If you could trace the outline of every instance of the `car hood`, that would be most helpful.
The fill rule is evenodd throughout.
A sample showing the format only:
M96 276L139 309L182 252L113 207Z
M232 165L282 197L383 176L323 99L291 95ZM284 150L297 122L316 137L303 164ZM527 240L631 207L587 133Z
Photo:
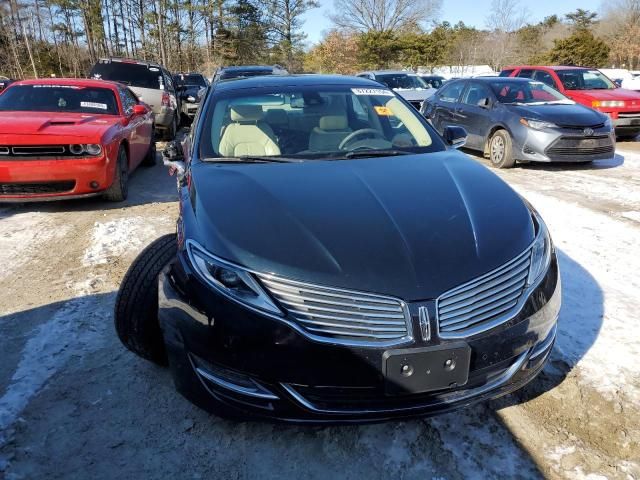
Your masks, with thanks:
M534 231L530 213L521 198L497 176L459 152L449 151L432 154L345 161L309 161L304 163L231 165L197 164L193 167L192 198L197 226L194 235L210 252L252 270L318 284L391 295L410 301L434 298L449 289L498 267L524 251L533 241Z
M639 107L640 105L640 93L638 92L622 88L615 88L617 89L603 90L605 89L595 90L568 90L567 92L571 97L582 98L586 98L596 100L636 100Z
M435 93L436 89L433 88L429 89L394 89L394 91L408 101L422 101L430 97Z
M109 128L122 120L118 116L49 112L12 112L0 112L0 136L7 136L18 137L26 135L45 135L59 137L82 137L99 138Z
M505 107L522 117L550 122L560 125L582 126L586 127L600 124L606 121L606 116L594 110L578 104L551 104L547 105L530 105L526 106L514 105L505 105Z

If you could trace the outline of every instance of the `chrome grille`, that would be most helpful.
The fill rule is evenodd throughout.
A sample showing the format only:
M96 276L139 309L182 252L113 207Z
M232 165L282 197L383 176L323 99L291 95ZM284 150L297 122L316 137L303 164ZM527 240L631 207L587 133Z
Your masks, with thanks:
M440 338L458 338L483 332L499 324L512 314L518 305L526 286L530 265L531 250L529 249L511 261L495 270L452 290L448 291L437 299L437 315Z
M373 344L377 346L394 345L406 342L412 339L408 310L405 303L395 298L308 284L272 276L259 274L259 278L267 289L295 319L296 326L304 333L317 340L332 343L352 345L362 345Z

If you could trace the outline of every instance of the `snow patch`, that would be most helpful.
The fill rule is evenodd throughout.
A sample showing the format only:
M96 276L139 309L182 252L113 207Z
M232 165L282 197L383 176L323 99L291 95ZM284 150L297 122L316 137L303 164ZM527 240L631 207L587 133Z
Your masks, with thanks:
M4 275L8 275L16 271L23 265L29 262L43 244L52 240L63 237L69 233L70 229L69 225L58 223L52 215L40 212L27 212L7 215L0 219L0 266Z
M563 304L560 316L557 349L570 365L578 365L582 379L610 400L617 398L640 406L640 326L637 320L638 294L640 287L640 230L635 224L567 202L557 200L516 186L515 188L539 210L546 222L559 251L560 267L563 284Z
M153 218L136 217L122 218L104 223L95 222L91 246L85 251L82 263L86 266L91 266L107 264L110 258L119 257L130 251L139 249L158 235L155 224L165 219Z

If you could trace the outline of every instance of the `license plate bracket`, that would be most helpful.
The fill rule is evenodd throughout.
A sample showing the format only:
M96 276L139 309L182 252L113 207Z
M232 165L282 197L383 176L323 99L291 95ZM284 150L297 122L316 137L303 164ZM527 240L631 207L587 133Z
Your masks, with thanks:
M459 343L436 346L419 349L406 349L386 351L383 355L383 371L385 378L385 389L387 394L394 395L416 393L422 393L465 385L468 380L471 351L470 347L465 343Z

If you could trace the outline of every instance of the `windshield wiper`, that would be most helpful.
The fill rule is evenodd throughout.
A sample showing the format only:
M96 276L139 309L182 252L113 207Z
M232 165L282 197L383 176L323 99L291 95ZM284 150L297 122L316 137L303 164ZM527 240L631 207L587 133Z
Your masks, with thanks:
M370 150L357 150L346 153L344 157L349 159L356 158L379 157L393 156L410 155L414 153L401 150L392 149L380 150L376 150L372 149Z
M202 161L213 163L295 163L303 160L282 157L268 156L240 156L238 157L215 157L203 158Z

